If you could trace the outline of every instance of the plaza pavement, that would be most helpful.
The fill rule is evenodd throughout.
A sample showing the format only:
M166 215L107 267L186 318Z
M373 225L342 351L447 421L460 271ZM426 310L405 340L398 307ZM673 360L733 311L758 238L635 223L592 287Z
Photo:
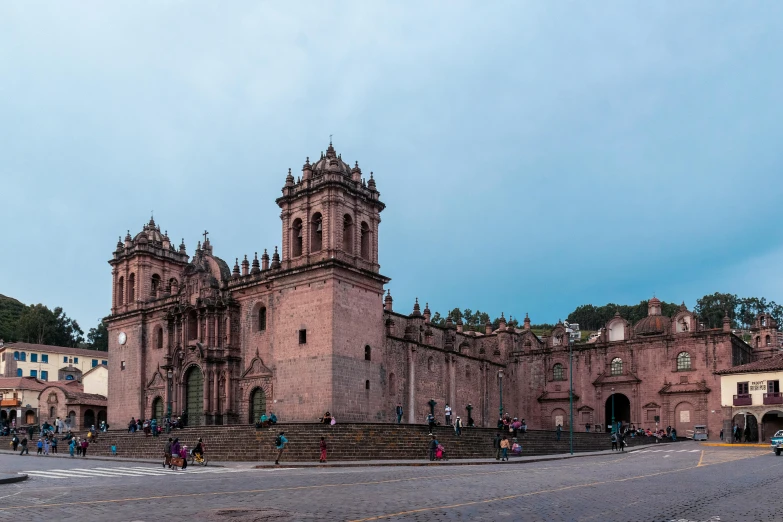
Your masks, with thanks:
M27 472L30 478L25 482L0 486L0 520L89 520L134 521L174 517L192 520L271 521L306 520L410 520L651 521L779 521L783 512L783 496L778 493L783 482L783 458L775 456L768 448L710 447L688 442L674 445L652 445L633 452L601 454L516 465L478 464L470 466L384 466L291 468L284 465L277 468L255 468L256 463L231 463L230 467L191 467L185 471L171 471L153 463L41 457L0 453L0 469L7 473Z

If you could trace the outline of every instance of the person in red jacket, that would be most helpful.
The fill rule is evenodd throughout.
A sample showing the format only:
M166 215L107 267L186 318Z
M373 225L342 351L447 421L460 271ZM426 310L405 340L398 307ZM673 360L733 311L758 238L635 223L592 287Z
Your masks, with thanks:
M321 437L320 444L320 458L319 462L324 463L328 462L327 461L327 444L324 437Z

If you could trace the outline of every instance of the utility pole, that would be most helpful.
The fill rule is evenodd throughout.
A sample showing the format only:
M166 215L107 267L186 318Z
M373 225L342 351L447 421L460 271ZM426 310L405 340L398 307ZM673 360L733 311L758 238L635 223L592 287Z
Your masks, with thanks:
M573 447L573 425L574 427L573 418L573 340L569 338L569 370L570 374L569 379L569 400L570 420L569 424L570 446L570 454L573 455L574 454Z

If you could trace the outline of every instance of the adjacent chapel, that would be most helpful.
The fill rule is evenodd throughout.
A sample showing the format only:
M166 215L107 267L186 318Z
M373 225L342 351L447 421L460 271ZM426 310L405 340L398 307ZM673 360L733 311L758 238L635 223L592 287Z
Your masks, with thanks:
M462 324L433 325L429 308L416 301L408 314L395 310L378 262L380 213L384 210L373 174L366 179L358 165L346 164L331 144L316 162L306 161L297 179L289 170L280 198L282 236L280 249L235 259L233 268L216 254L207 233L190 257L183 242L177 247L152 219L135 235L119 241L110 261L113 283L111 314L106 320L110 332L109 385L109 423L119 425L134 417L164 419L169 406L174 415L186 414L189 425L246 424L273 410L282 421L314 421L328 409L339 421L392 422L398 402L405 408L404 421L422 423L432 403L439 414L447 402L462 419L480 426L494 426L501 409L525 419L532 429L569 425L568 374L573 363L574 422L579 430L589 425L605 430L612 418L645 427L673 425L683 432L700 423L719 431L721 424L718 370L752 361L755 349L732 334L727 322L722 329L706 330L685 306L672 319L662 315L658 299L649 301L649 316L633 326L619 316L610 320L595 343L570 345L562 323L544 338L534 335L526 316L523 328L511 328L503 317L495 330L490 323L480 332L463 330ZM759 331L759 340L770 333Z

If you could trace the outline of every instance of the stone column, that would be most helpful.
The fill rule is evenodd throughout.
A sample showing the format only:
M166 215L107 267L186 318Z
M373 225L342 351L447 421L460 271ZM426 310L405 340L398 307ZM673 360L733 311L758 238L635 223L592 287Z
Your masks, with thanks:
M411 344L408 351L408 365L409 369L408 382L408 424L415 424L415 372L416 360L415 356L416 352L416 348Z
M449 368L450 372L449 383L449 403L452 409L454 420L459 413L456 403L456 358L452 355L448 355L450 365Z

